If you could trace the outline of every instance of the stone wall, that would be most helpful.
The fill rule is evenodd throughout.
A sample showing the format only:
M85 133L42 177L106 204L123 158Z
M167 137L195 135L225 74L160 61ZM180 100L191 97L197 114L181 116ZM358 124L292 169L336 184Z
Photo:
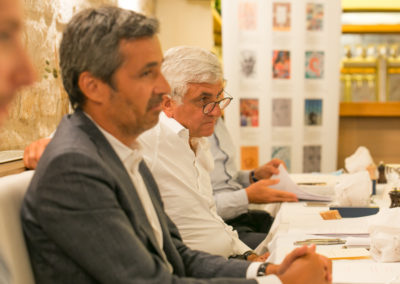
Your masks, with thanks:
M47 136L53 132L58 124L62 116L67 113L69 109L68 98L63 88L59 73L58 58L58 48L63 28L74 13L84 8L97 6L107 4L117 4L117 0L24 0L25 8L26 29L24 36L24 40L26 44L37 72L37 82L32 86L20 91L12 105L9 111L9 118L4 124L0 132L0 150L22 149L31 142L43 137Z

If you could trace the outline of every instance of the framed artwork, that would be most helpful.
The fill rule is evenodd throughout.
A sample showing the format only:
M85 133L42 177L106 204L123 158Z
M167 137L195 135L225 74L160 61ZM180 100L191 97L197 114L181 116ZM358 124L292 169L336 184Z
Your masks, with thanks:
M324 74L324 52L322 51L306 51L305 54L305 78L308 79L318 79L323 78Z
M242 1L239 3L238 12L238 17L239 29L245 31L255 31L257 28L257 3L253 1Z
M321 170L321 152L322 148L319 144L318 146L304 146L303 149L303 172L305 173L316 172L320 172Z
M240 64L240 69L241 77L244 78L254 78L256 75L256 69L257 61L256 52L253 50L248 49L244 49L240 51L240 58L239 56Z
M272 70L273 78L276 79L290 79L291 75L290 66L291 62L290 57L290 51L284 50L273 50L272 59Z
M291 126L292 112L292 100L288 98L275 98L273 99L272 100L272 126L277 127L287 127Z
M273 15L272 19L273 29L275 31L290 31L291 27L291 3L280 2L277 2L273 3Z
M322 99L306 99L305 102L305 112L304 116L305 120L305 125L308 126L321 126L322 124Z
M323 4L319 3L307 3L306 6L306 26L308 31L322 31L323 29L323 25L324 11Z
M241 149L241 169L244 170L251 170L257 167L258 167L259 163L258 156L259 158L259 150L258 146L242 146Z
M291 166L291 148L288 146L273 146L272 149L271 156L272 160L273 158L277 158L283 161L286 165L287 170L290 172Z
M247 99L240 99L240 126L243 127L258 127L259 125L259 100L257 99L249 99L245 98Z

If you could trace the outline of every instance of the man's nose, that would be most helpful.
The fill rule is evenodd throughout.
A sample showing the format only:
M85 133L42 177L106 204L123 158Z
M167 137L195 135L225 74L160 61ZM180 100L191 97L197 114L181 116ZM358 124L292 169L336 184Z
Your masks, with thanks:
M222 112L221 108L220 107L219 103L216 103L213 109L209 114L209 115L218 117L221 116Z
M157 93L168 94L171 92L171 89L169 84L165 77L160 72L159 80L158 80L156 89Z

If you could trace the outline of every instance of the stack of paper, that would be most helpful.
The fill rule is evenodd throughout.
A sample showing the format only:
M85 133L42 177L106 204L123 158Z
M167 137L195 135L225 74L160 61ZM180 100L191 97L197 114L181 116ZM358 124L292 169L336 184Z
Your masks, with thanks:
M277 184L269 187L273 188L286 191L291 192L296 194L299 200L303 200L324 201L331 201L332 199L331 197L317 194L310 193L303 190L291 179L287 171L283 165L281 164L279 167L279 173L278 175L274 175L270 178L273 179L278 179L281 181Z

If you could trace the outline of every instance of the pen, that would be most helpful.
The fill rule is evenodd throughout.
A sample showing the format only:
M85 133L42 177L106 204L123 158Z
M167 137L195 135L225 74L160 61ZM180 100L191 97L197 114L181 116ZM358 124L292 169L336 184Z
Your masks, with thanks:
M340 244L344 244L347 242L344 240L340 239L336 238L338 239L308 239L294 242L294 245L307 245L311 244L320 245L333 245Z

